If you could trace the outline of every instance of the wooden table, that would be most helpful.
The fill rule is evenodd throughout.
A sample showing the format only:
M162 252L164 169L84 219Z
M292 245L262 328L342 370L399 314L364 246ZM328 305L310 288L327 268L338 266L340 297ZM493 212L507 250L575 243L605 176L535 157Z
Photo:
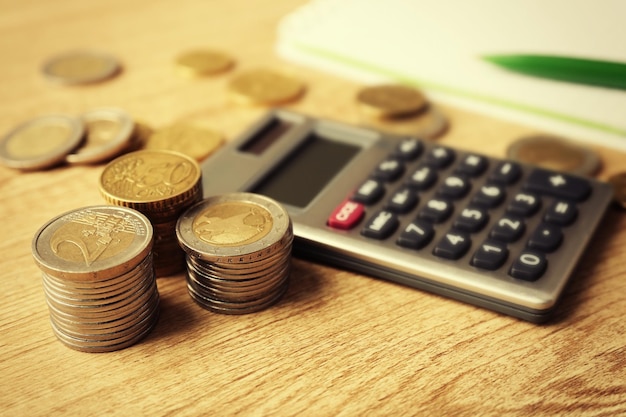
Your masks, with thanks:
M554 320L544 325L536 325L413 289L296 259L289 291L278 305L259 313L240 316L217 315L202 309L190 300L182 274L157 280L162 300L160 322L147 338L125 350L103 354L74 352L57 341L51 329L39 271L30 255L33 232L54 216L78 207L104 203L98 192L99 167L61 167L42 172L22 173L0 166L0 184L2 232L0 266L0 414L8 416L93 415L455 415L626 415L626 215L613 207L565 295ZM305 81L309 88L304 98L288 108L318 116L356 123L358 117L353 98L359 84L282 61L274 52L277 22L302 2L285 0L254 2L243 0L213 1L200 0L156 1L1 0L0 5L0 133L37 115L48 113L76 114L100 106L120 106L139 120L156 128L181 120L192 120L215 128L231 139L266 110L230 104L225 95L228 78L247 68L266 66L292 73ZM124 73L109 82L85 87L65 87L49 84L38 71L43 61L54 54L78 48L92 48L112 53L124 63ZM442 106L452 125L440 142L503 157L508 143L533 129ZM221 76L199 80L182 79L173 72L173 58L180 52L199 45L227 50L238 60L235 70ZM626 155L599 148L605 163L601 179L624 168Z

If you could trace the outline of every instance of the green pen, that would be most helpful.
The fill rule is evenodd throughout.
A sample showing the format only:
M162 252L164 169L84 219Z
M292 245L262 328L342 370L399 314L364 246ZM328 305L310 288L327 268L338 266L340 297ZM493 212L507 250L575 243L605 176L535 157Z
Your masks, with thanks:
M537 77L581 84L617 89L626 90L626 63L573 57L529 54L514 54L510 55L488 55L481 57L486 61L508 70Z

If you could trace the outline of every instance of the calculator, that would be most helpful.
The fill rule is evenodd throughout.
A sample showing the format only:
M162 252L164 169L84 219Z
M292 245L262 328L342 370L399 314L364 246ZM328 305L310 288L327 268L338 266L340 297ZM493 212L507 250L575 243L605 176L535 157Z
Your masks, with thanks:
M457 149L415 137L394 135L284 110L272 110L202 164L204 197L241 190L261 194L280 202L290 214L294 229L294 255L445 296L539 324L549 318L612 199L612 189L608 184L591 179Z

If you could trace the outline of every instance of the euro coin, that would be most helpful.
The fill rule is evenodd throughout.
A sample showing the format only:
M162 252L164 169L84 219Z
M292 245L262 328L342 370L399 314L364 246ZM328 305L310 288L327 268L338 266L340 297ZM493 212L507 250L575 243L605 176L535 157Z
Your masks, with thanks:
M436 139L445 134L449 127L449 122L446 116L442 113L440 109L429 103L427 108L418 114L411 116L391 118L381 118L365 116L360 119L363 125L385 132L398 135L407 135L432 140Z
M623 208L626 209L626 172L621 172L611 176L607 181L612 185L614 193L614 202Z
M52 219L39 229L33 238L32 251L35 262L42 272L43 286L54 334L61 342L73 349L89 352L106 352L120 349L134 344L146 335L155 325L158 317L159 298L152 261L153 231L149 220L139 212L124 207L108 206L91 206L70 211Z
M92 164L108 160L120 154L130 146L135 127L132 117L124 110L112 108L103 108L89 111L81 115L82 120L86 129L85 139L82 145L66 156L66 161L71 164Z
M84 125L80 119L64 115L47 115L30 120L18 126L3 137L0 143L0 161L8 167L23 170L37 170L49 168L62 163L65 159L67 154L71 152L81 144L85 130Z
M247 314L265 309L280 299L288 286L291 263L291 251L293 239L293 227L287 211L273 199L250 193L233 193L208 198L190 207L179 219L177 225L177 238L186 255L187 275L187 286L191 298L202 307L211 311L224 314Z
M182 53L175 60L177 72L185 77L199 77L217 74L228 70L234 66L234 60L228 55L219 51L203 49L201 50L193 50Z
M117 59L110 55L93 51L73 51L55 56L47 61L42 67L42 71L46 78L54 82L65 85L72 85L94 83L108 79L119 73L121 67Z
M144 214L151 222L155 233L154 256L154 263L157 276L168 276L184 270L185 255L178 243L176 233L176 224L180 215L189 207L202 199L202 183L200 166L195 160L181 153L167 150L150 150L146 149L125 154L109 162L100 176L100 193L108 203L135 209Z
M519 139L511 144L507 150L507 157L514 160L527 163L547 169L571 173L579 175L589 176L594 174L599 170L601 163L599 155L590 149L579 146L570 141L559 137L548 135L535 135Z
M389 118L404 117L410 115L414 115L426 109L428 103L424 95L416 89L407 86L391 84L376 85L363 88L358 93L356 99L360 109L367 115L380 118Z
M187 155L198 161L201 161L213 153L223 144L224 140L223 136L215 131L183 123L179 123L161 128L149 135L145 144L145 149L160 149L176 151Z
M249 70L233 78L229 84L229 91L232 98L235 102L246 104L271 106L284 104L295 101L303 95L305 90L305 86L301 81L276 71L268 69L257 69L255 70Z

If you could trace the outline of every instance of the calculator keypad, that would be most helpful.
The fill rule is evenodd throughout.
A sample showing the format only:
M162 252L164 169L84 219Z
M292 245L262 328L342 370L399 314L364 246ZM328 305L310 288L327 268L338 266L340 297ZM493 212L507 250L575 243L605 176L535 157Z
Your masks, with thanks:
M429 149L418 139L404 139L389 156L374 167L369 177L356 186L354 193L331 214L328 223L332 228L347 229L359 227L361 236L378 241L393 240L393 244L406 249L418 251L427 250L435 257L444 260L463 260L479 270L496 271L510 265L501 275L518 280L533 281L540 279L549 266L547 254L557 252L564 239L563 228L575 222L578 214L577 205L589 197L593 188L586 179L533 167L527 175L519 164L511 161L499 161L477 154L460 152L443 146L433 146ZM371 213L363 214L380 201L382 206ZM475 236L484 230L483 237L479 239Z

